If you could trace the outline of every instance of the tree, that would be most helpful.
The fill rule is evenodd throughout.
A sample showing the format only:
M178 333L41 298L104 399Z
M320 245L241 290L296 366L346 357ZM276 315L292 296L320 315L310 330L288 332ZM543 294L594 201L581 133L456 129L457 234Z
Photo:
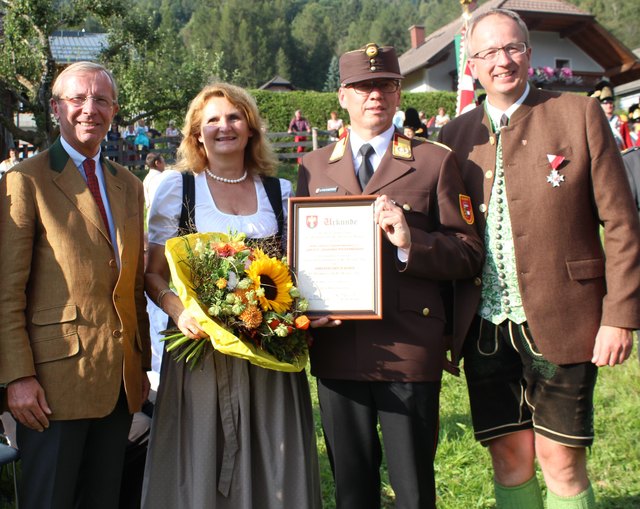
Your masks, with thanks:
M37 128L36 132L25 130L16 125L14 115L7 115L6 111L0 111L0 124L11 133L14 138L23 140L41 149L50 145L56 136L56 129L52 119L50 107L51 89L56 72L56 68L50 45L50 37L57 29L78 26L90 14L101 20L106 20L126 9L121 0L57 0L51 1L29 0L12 1L0 0L0 12L2 16L4 33L0 43L0 87L10 95L12 104L33 114Z
M333 56L330 63L325 83L323 89L324 92L333 92L337 91L340 86L339 65L339 60L337 56Z

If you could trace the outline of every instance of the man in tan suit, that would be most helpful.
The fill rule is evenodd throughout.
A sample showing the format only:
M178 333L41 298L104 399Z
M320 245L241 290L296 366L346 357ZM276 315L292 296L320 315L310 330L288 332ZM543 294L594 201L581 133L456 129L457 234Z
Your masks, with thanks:
M22 508L78 507L96 509L117 507L122 467L132 413L139 410L149 388L145 372L151 364L143 285L143 190L141 182L124 168L101 157L100 146L118 109L116 84L110 72L95 63L81 62L68 67L58 76L53 87L52 109L60 125L61 136L51 148L11 169L0 182L0 279L4 287L0 295L0 382L7 385L7 406L18 422L17 438L22 457L20 500Z
M527 27L513 11L493 10L479 13L467 31L467 51L472 71L488 94L485 104L453 120L442 129L439 139L454 149L475 208L478 227L485 240L486 258L482 272L474 279L457 283L454 328L454 354L458 357L466 334L463 353L476 438L488 447L494 464L496 499L498 508L543 508L533 461L539 461L547 487L547 509L594 508L595 500L586 471L586 448L593 443L593 392L599 366L620 364L628 358L632 345L632 330L640 326L640 228L620 155L599 104L594 99L533 89L527 81L531 52ZM600 238L600 225L604 225L604 250Z

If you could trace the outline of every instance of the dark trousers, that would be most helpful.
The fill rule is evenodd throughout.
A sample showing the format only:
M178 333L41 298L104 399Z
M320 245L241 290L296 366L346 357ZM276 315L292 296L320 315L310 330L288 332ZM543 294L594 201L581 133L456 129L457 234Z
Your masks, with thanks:
M435 509L435 485L433 464L437 443L440 382L401 383L397 382L370 382L318 379L318 391L324 434L335 483L337 509L380 509L380 469L382 458L382 450L377 429L378 420L381 428L390 482L396 496L396 509Z
M104 418L61 421L50 421L49 428L42 432L32 430L18 423L17 430L17 440L21 455L22 472L19 489L20 509L117 509L119 502L119 493L127 439L132 417L128 409L123 389L113 412Z

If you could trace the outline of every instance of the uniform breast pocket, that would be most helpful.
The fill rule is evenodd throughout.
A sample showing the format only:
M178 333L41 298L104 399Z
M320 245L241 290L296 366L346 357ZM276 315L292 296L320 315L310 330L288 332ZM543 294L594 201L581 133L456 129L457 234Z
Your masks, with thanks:
M77 355L80 349L80 343L77 331L77 308L74 304L41 309L34 311L30 332L31 347L36 364L48 362Z

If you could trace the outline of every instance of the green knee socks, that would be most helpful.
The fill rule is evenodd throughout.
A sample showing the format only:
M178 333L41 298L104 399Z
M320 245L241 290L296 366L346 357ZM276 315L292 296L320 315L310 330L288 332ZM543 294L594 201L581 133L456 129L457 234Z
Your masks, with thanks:
M530 480L520 485L512 487L505 487L494 481L496 504L498 509L544 509L541 491L535 474Z
M595 509L596 506L595 501L595 497L591 485L587 489L577 495L568 497L561 497L548 490L547 493L547 509Z

